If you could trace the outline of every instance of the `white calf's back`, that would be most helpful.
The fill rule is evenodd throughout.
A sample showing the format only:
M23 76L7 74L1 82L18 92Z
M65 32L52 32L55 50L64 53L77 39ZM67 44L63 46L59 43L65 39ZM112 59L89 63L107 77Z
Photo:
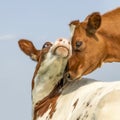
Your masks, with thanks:
M52 109L50 107L48 110L43 116L39 117L39 119L38 120L47 120L47 119L54 120L120 120L120 115L119 117L120 111L120 82L108 82L110 83L104 82L96 81L88 79L83 79L79 81L74 81L73 83L69 83L62 91L62 92L56 102L56 105L55 110L51 118L50 119L50 115L49 111Z

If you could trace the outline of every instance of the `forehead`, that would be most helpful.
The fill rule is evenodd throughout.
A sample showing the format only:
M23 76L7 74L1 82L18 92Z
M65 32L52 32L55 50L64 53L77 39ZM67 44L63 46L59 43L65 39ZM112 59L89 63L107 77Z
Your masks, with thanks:
M74 21L69 24L70 29L70 33L71 39L74 35L74 37L77 36L82 36L86 35L86 29L85 31L86 23L83 22L81 23L77 21Z

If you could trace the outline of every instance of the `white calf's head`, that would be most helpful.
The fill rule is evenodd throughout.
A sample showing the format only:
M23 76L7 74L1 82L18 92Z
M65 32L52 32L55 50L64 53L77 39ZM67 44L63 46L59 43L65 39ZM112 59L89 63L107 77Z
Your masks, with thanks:
M71 55L72 51L71 53L71 45L69 41L67 39L63 38L60 38L56 40L54 44L50 43L51 42L46 42L43 46L41 50L36 49L36 48L32 42L28 40L24 39L19 40L18 43L20 48L26 55L30 56L31 59L38 62L35 70L32 82L32 90L34 86L34 78L35 78L40 67L48 70L49 67L50 69L51 67L52 71L57 72L53 70L55 65L55 68L60 68L58 67L62 65L62 69L63 68L61 72L59 70L58 72L62 73L64 72L64 68L66 65L66 63L68 59ZM49 66L48 68L44 68L47 66ZM63 65L64 62L64 67ZM43 63L45 64L42 64ZM49 74L49 71L48 72Z

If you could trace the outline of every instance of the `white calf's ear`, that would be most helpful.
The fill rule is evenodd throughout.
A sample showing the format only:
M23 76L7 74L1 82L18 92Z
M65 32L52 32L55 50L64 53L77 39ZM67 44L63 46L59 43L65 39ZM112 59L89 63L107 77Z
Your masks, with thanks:
M26 55L30 56L31 59L37 61L38 61L39 53L40 55L40 50L37 50L31 41L24 39L20 39L18 42L20 48Z

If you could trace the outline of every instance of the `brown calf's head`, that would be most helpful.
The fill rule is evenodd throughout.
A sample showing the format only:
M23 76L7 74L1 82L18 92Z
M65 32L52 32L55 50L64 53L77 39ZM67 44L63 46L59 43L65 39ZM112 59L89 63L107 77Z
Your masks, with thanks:
M100 28L101 22L101 15L97 12L95 12L87 17L83 22L79 22L79 20L73 21L68 25L70 25L71 33L71 37L72 51L72 55L68 62L67 71L65 75L65 78L69 80L74 80L79 78L83 75L85 75L91 72L97 68L98 67L100 67L102 62L104 58L105 44L102 38L101 40L100 37L97 31L99 31L98 29Z

